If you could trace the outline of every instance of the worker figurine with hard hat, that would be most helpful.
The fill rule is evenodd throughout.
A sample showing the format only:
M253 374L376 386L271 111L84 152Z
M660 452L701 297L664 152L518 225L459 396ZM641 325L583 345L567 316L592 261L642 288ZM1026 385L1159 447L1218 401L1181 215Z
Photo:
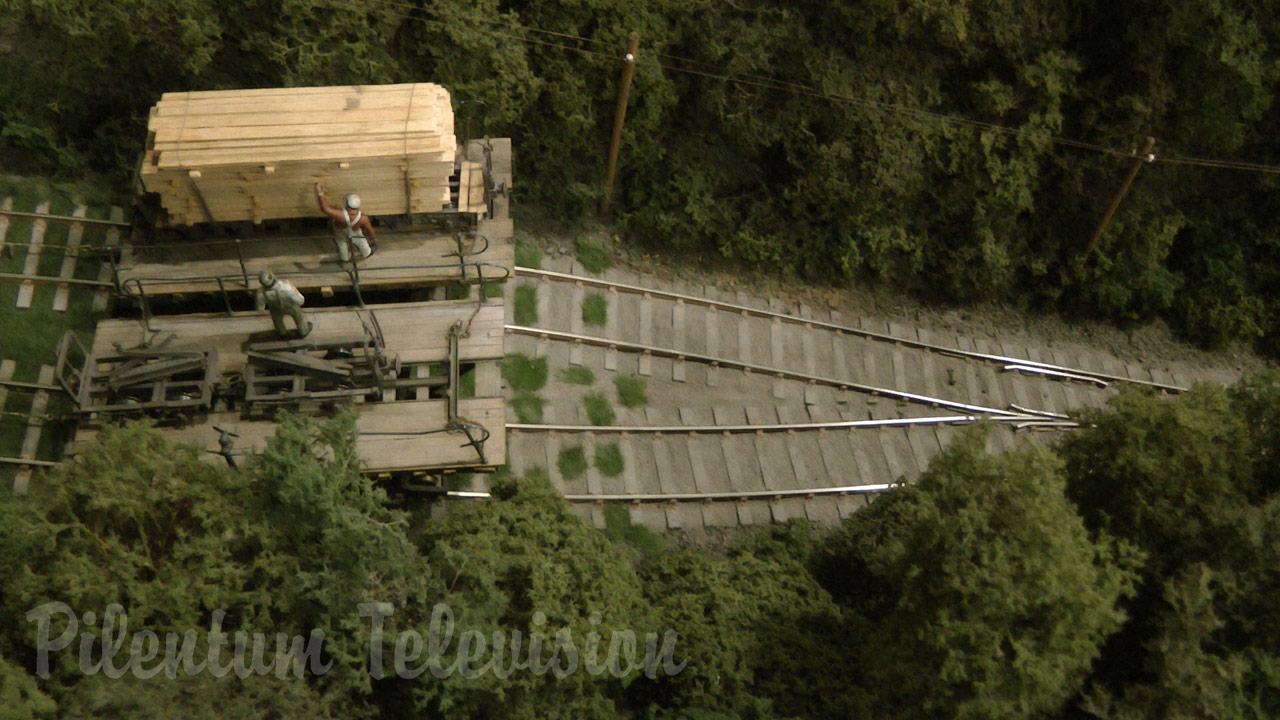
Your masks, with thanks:
M370 257L377 248L376 235L371 222L360 210L361 204L359 196L355 194L348 194L345 199L345 208L337 209L330 207L327 202L323 186L317 182L315 187L320 210L334 220L335 242L340 260L345 263L351 260L351 248L354 247L362 259Z
M271 271L262 271L259 276L261 287L256 293L255 304L258 310L269 309L277 334L283 338L288 336L283 316L288 315L294 319L298 337L306 337L312 329L312 323L306 321L301 308L304 302L304 296L288 281L277 279Z

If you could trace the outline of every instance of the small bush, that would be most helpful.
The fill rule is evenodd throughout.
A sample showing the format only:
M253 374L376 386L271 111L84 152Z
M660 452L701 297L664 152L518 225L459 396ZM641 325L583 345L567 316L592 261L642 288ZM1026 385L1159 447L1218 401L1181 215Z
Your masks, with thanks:
M597 274L613 266L613 260L611 252L605 245L578 238L575 243L575 252L578 260L589 273Z
M538 318L536 288L522 285L515 288L513 316L515 324L529 326L537 324Z
M593 326L602 326L606 323L607 317L607 300L603 294L595 293L585 297L582 304L582 317L585 324Z
M512 389L518 391L535 391L545 386L548 378L548 368L546 358L532 358L522 353L511 353L504 357L502 367L502 374Z
M639 407L647 404L646 384L643 379L633 376L619 376L614 377L614 383L619 403L623 406L629 408Z
M563 478L568 479L575 479L582 476L587 468L587 461L582 446L561 449L558 457L557 466Z
M615 420L615 413L606 397L599 393L592 393L584 396L583 401L591 424L598 426L612 425Z
M558 377L563 383L588 386L595 382L595 374L588 368L580 366L573 366L559 371Z
M536 395L529 393L520 393L511 399L510 404L520 422L526 424L538 424L542 422L544 400Z
M594 461L595 468L604 476L612 478L620 475L624 468L624 460L617 444L604 444L595 446Z
M515 250L515 263L517 266L535 269L540 269L543 255L541 251L537 247L527 244L521 243L517 243Z

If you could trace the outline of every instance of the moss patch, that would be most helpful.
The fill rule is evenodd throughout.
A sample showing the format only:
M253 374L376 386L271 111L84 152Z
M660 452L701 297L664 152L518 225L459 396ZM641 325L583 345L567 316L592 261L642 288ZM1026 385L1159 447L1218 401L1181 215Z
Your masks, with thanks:
M612 425L616 418L614 410L605 396L600 393L592 393L584 396L583 401L590 423L597 426L605 426Z
M532 358L521 353L511 353L504 357L502 367L502 375L512 389L516 391L535 391L545 386L548 378L548 367L546 358Z
M578 238L575 243L575 253L579 261L587 271L596 274L608 269L613 266L613 258L610 249L605 245Z
M519 422L525 424L541 424L543 417L544 400L533 393L519 393L510 400L510 405L515 413Z
M538 320L536 288L529 286L517 286L514 292L514 301L513 316L515 324L529 326L537 324Z
M614 383L619 403L624 407L631 408L643 406L648 402L646 391L646 384L643 379L633 376L625 376L619 375L614 378Z
M574 479L582 476L587 468L587 461L582 446L561 449L557 461L557 466L563 478L568 479Z
M585 324L593 326L602 326L606 323L607 317L607 308L608 302L603 294L596 293L587 296L583 299L582 306L582 317Z
M622 473L625 464L619 446L615 444L600 444L595 447L594 458L594 464L597 470L605 477L617 477Z
M517 266L535 269L540 269L543 256L541 250L534 246L522 243L517 243L515 250L515 263Z

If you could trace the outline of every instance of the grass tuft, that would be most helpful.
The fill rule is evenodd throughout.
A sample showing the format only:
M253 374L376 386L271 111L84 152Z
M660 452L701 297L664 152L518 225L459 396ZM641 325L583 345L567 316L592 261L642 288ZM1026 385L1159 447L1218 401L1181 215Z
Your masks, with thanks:
M603 294L596 293L588 295L583 299L582 306L582 317L585 324L592 326L602 326L606 323L607 317L607 300Z
M590 369L582 366L573 366L560 370L557 376L560 381L569 384L589 386L595 382L595 375Z
M520 423L527 424L541 424L543 417L544 400L536 395L529 393L519 393L511 399L510 404Z
M583 397L583 403L586 409L589 420L593 425L600 426L612 425L616 417L613 409L606 397L600 393L591 393Z
M534 246L522 243L517 243L515 250L515 262L516 266L536 269L540 269L543 256L541 250Z
M558 457L557 466L564 479L575 479L582 476L587 468L587 461L582 446L561 449Z
M535 391L541 389L546 384L548 377L548 367L546 358L532 358L522 353L511 353L504 357L502 365L502 376L514 391Z
M537 325L538 320L536 288L529 286L517 286L514 292L514 306L513 315L515 324L527 326Z
M575 252L578 260L589 273L597 274L613 266L613 259L610 249L605 245L578 238L575 243Z
M633 376L625 376L619 375L613 379L619 402L622 406L629 408L639 407L647 404L646 384L643 379Z
M594 464L598 471L605 477L613 478L618 476L622 473L625 464L618 444L602 444L595 447Z

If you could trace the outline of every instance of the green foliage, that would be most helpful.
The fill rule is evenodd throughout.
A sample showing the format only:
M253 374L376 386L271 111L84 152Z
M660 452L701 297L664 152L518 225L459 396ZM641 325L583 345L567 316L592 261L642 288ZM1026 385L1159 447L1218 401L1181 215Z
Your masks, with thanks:
M579 385L592 385L595 381L595 375L589 368L582 366L573 366L559 370L557 377L564 383Z
M573 446L573 447L561 449L557 461L557 466L562 477L567 480L579 478L584 474L587 468L587 461L582 446Z
M589 273L598 274L613 266L613 258L610 249L604 244L580 238L575 241L575 254L578 260Z
M1071 492L1091 526L1104 527L1147 551L1139 594L1126 604L1132 619L1108 644L1082 706L1102 718L1265 718L1280 713L1280 612L1269 599L1280 589L1275 578L1280 567L1280 499L1276 494L1277 408L1274 402L1280 392L1276 374L1269 372L1244 380L1229 391L1202 385L1173 399L1133 391L1116 397L1108 406L1081 414L1085 427L1062 444Z
M451 283L445 286L445 297L449 300L454 300L469 299L471 292L471 286L465 283Z
M516 415L519 422L526 424L540 424L543 419L543 409L545 402L541 397L529 392L520 392L510 399L509 403Z
M589 393L583 397L583 404L587 412L588 418L592 425L603 426L612 425L616 418L615 413L607 398L602 393Z
M617 375L613 379L619 403L624 407L632 408L644 406L648 401L646 390L646 381L641 377Z
M624 460L618 445L612 443L608 444L596 444L594 455L594 465L603 477L618 477L624 469Z
M517 242L515 249L515 263L518 267L522 267L534 269L540 269L543 256L542 251L538 248L532 245L525 243Z
M503 296L504 283L489 282L482 285L483 289L484 297L488 299L498 298Z
M816 559L817 574L840 601L865 618L864 643L869 684L876 688L876 714L968 718L1024 718L1055 711L1078 690L1106 638L1125 620L1118 602L1133 592L1135 558L1124 546L1090 536L1066 495L1061 463L1043 448L1026 448L994 456L983 454L986 431L966 432L935 459L917 484L893 491L845 522Z
M541 389L546 384L548 377L548 366L546 358L532 358L521 353L508 353L503 357L502 375L514 391L535 391Z
M462 505L425 527L419 543L440 582L437 600L451 606L458 633L475 628L491 636L493 631L554 634L559 628L570 631L576 643L593 631L607 639L614 630L632 629L642 634L657 627L645 604L640 577L625 563L618 562L606 538L581 522L544 478L528 477L494 484L495 501ZM613 696L634 679L589 674L581 670L561 678L518 671L503 679L490 673L473 680L455 674L442 680L426 675L413 683L413 703L419 715L470 718L569 718L618 716Z
M536 325L538 321L537 298L537 289L531 286L519 285L514 289L514 297L513 318L516 325L531 326Z
M662 536L641 525L632 523L629 512L625 506L618 504L606 504L602 511L605 522L605 534L612 542L628 545L644 556L653 556L667 546Z
M584 297L581 310L584 323L593 326L602 326L606 323L607 317L607 301L603 294L598 293L594 293Z

